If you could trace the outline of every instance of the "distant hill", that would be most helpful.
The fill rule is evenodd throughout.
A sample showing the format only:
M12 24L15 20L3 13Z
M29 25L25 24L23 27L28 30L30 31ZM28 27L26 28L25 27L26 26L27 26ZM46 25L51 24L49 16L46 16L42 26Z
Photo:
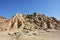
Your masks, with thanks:
M36 13L25 15L19 14L15 14L12 18L8 19L5 18L7 17L0 17L0 29L1 31L8 30L14 30L12 29L17 30L23 30L23 29L31 31L40 30L48 31L46 30L50 31L53 30L51 31L55 30L59 30L60 28L60 21L59 21L54 17L48 17L44 15L37 12L34 12Z

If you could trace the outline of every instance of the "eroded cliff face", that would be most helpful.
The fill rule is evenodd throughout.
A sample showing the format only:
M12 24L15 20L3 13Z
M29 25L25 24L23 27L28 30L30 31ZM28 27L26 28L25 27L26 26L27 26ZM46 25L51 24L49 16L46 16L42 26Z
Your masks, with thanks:
M7 30L12 30L10 29L18 30L16 29L20 30L22 29L23 30L24 29L32 31L36 30L40 30L40 29L45 31L48 30L55 30L60 29L60 24L58 20L56 18L52 17L48 17L44 15L40 14L36 12L37 13L34 13L30 15L25 15L19 14L15 14L12 18L8 19L1 17L0 18L0 29L1 31L4 30L2 31Z
M0 16L0 23L4 22L6 19L6 17L4 17Z

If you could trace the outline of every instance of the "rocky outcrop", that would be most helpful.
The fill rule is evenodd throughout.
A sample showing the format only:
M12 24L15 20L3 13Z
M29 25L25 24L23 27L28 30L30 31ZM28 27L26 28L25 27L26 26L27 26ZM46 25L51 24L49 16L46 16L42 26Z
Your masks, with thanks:
M6 20L6 17L4 17L0 16L0 22L2 22Z
M9 30L13 29L18 30L16 29L21 30L22 29L23 30L24 29L32 31L37 30L41 30L39 29L45 30L45 29L49 30L47 29L51 30L55 29L56 30L60 28L60 24L56 18L52 17L48 17L44 15L40 14L37 12L35 13L34 13L30 15L25 15L19 14L15 14L12 18L8 19L7 19L3 17L0 18L0 29L3 30ZM1 21L1 20L5 20L6 21Z

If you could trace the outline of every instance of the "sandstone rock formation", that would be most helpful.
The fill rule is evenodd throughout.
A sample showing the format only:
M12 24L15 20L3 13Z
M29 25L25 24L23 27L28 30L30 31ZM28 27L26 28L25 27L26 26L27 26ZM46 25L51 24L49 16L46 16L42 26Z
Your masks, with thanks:
M4 17L0 16L0 23L6 20L6 17Z
M41 30L39 29L46 30L55 30L60 29L60 23L56 18L52 17L48 17L44 15L40 14L37 12L34 13L30 15L25 15L19 14L15 14L12 18L8 19L4 18L5 17L0 17L0 30L12 30L10 29L18 30L16 29L21 30L22 29L23 30L24 29L32 31L37 30Z

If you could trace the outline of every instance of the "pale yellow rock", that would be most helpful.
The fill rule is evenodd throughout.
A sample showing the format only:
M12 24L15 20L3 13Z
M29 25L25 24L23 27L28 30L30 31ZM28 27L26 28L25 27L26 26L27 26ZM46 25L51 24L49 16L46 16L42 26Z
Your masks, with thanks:
M45 28L52 30L53 29L60 28L59 24L60 25L57 21L59 20L55 21L56 19L54 21L54 18L51 18L44 15L42 15L37 12L31 15L27 15L17 14L17 13L11 18L10 19L0 18L0 29L3 30L21 30L22 28L22 31L25 27L26 30L34 30L47 29ZM56 26L57 26L57 27L56 28Z

